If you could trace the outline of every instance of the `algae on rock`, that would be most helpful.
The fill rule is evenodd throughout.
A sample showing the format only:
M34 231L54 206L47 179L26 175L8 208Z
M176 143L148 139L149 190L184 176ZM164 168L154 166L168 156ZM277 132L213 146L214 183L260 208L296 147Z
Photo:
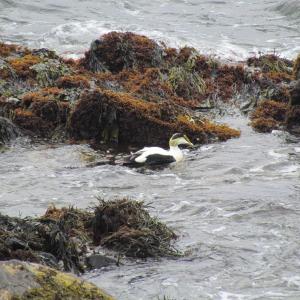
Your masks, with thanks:
M113 298L105 292L93 284L78 278L71 274L63 273L51 268L33 263L23 262L16 260L11 260L4 262L0 262L0 300L51 300L55 299L74 300L113 300Z

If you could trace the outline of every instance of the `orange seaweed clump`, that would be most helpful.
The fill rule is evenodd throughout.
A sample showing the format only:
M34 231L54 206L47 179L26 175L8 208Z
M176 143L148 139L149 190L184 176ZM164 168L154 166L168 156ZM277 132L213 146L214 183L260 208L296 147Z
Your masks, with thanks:
M260 103L252 114L250 119L252 120L250 124L256 131L261 132L270 132L274 129L277 129L284 124L288 108L288 104L286 103L277 102L272 100L267 100Z
M286 82L287 83L291 82L293 80L293 76L287 73L283 72L276 72L272 71L270 72L264 73L264 77L271 80L276 83Z
M278 122L271 118L258 118L260 119L255 119L250 123L254 130L258 132L264 133L268 133L272 132L272 130L280 128L279 127Z
M219 141L225 141L231 138L236 138L240 137L241 132L239 130L232 128L225 124L218 124L205 120L202 126L203 129L206 133L217 137Z
M167 102L159 103L150 103L134 97L127 93L113 92L109 90L97 90L84 93L71 115L69 124L71 136L77 139L101 139L108 134L117 134L118 138L118 142L124 145L165 145L174 132L185 132L192 139L202 143L208 141L207 135L211 141L218 139L222 141L232 137L238 137L240 133L236 130L232 129L225 125L212 124L207 121L203 123L199 121L194 122L192 118L181 114L184 110Z
M28 54L23 57L19 58L16 58L9 60L10 65L13 67L16 72L16 74L23 78L30 77L35 77L35 71L31 70L30 67L41 62L41 58L40 57L29 54Z
M22 51L27 54L29 53L29 50L26 48L24 48L14 44L9 44L1 42L0 43L0 57L7 57L13 54L14 54L19 51Z
M245 74L243 66L237 65L239 66L231 66L226 65L219 67L217 70L217 75L216 79L212 82L213 86L213 92L217 91L218 96L225 100L231 99L235 92L238 92L241 87L246 81Z
M44 88L40 90L39 91L26 93L22 98L23 102L26 106L28 106L33 102L45 102L57 100L57 99L59 96L63 91L63 90L56 87L52 87L50 88Z
M117 105L125 109L131 109L146 113L156 113L159 108L158 104L147 102L145 101L134 97L127 93L118 92L114 92L110 90L103 90L102 93L103 96L108 98L111 101L109 102L113 102Z
M218 124L208 121L209 120L197 121L194 120L190 117L185 115L183 116L181 115L177 117L178 122L185 125L187 127L193 131L197 131L199 132L201 131L210 136L216 137L219 141L225 141L231 138L235 138L240 137L240 131L229 127L228 125L224 124Z
M280 122L284 121L288 106L286 103L283 103L271 100L267 100L260 103L252 114L250 119L267 118L271 118L275 120Z
M52 123L50 123L44 120L33 112L25 109L17 108L14 112L13 120L15 124L17 124L20 128L38 135L39 136L44 137L49 136L49 133L53 130L53 126Z
M90 88L90 85L88 80L85 76L81 75L69 75L61 77L57 80L57 86L60 88Z
M29 117L33 117L34 115L32 111L20 108L18 108L14 111L14 115L16 116Z

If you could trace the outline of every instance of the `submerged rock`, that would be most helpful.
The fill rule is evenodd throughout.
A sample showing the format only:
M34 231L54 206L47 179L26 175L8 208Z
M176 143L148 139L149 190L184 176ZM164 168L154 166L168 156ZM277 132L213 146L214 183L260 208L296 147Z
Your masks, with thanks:
M71 300L75 299L86 300L114 300L108 294L91 283L85 281L70 274L63 273L51 268L33 263L23 262L16 260L12 260L4 262L0 262L0 300L8 300L12 299L25 300L29 299L34 300L45 299L43 300L62 299Z

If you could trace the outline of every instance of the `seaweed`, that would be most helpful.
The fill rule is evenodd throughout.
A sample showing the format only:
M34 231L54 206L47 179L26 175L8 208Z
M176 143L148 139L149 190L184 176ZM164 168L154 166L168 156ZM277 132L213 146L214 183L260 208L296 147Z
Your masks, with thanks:
M288 108L288 104L279 102L272 100L265 100L258 105L251 115L251 125L256 131L265 133L270 132L274 129L277 129L284 125Z
M94 240L95 244L99 244L103 246L111 248L126 256L143 258L150 257L167 256L176 256L180 254L173 246L172 241L177 238L176 234L164 224L156 218L151 217L149 213L146 211L146 207L143 202L132 201L125 199L106 201L99 199L99 203L95 209L95 217L93 221Z
M292 61L280 57L276 54L261 54L261 52L257 58L256 56L248 58L247 62L248 66L250 66L257 67L261 69L263 73L273 72L280 73L286 73L291 74Z
M82 65L89 70L96 72L108 70L114 73L119 72L125 68L135 68L156 67L160 65L162 61L163 50L157 43L145 36L136 34L129 32L121 33L123 32L111 32L104 35L98 39L92 42L90 49L85 55L85 57L81 62Z
M35 56L31 54L28 54L23 57L15 58L9 60L9 63L14 70L15 70L16 74L22 78L29 78L27 77L35 78L36 74L36 73L31 67L41 62L41 58L37 56Z
M94 248L99 245L129 257L141 258L163 256L176 256L180 253L174 248L173 242L176 238L175 233L163 223L149 214L146 210L147 206L140 202L127 199L109 201L99 200L99 204L91 210L82 210L72 207L59 209L54 206L49 207L45 214L38 218L13 218L0 214L0 260L17 259L45 264L56 268L77 273L85 270L85 258L88 254L88 248ZM63 263L61 267L60 261Z
M293 67L293 75L296 80L300 79L300 54L299 54L294 62Z

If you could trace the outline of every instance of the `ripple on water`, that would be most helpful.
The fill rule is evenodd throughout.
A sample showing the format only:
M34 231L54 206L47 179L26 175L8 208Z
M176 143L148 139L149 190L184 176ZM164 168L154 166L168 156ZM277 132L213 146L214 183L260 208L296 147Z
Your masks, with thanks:
M145 262L134 263L124 260L124 264L121 268L115 267L86 275L90 280L112 292L117 298L130 299L152 299L165 295L178 299L234 299L243 295L244 299L297 299L300 295L297 287L300 268L299 234L300 196L299 178L300 142L287 143L283 134L262 135L253 132L246 126L247 120L240 118L228 120L244 132L241 138L222 143L205 146L186 152L186 160L180 164L160 170L154 170L143 172L122 167L106 166L89 167L86 158L90 159L94 154L92 149L85 145L58 146L50 148L45 146L27 147L15 145L10 151L0 154L0 202L1 212L17 215L30 215L43 213L49 204L85 207L96 201L95 196L99 195L103 197L128 196L151 204L150 208L151 213L157 215L175 229L179 236L177 246L187 253L185 257L175 259L149 260ZM271 294L285 294L283 298Z

